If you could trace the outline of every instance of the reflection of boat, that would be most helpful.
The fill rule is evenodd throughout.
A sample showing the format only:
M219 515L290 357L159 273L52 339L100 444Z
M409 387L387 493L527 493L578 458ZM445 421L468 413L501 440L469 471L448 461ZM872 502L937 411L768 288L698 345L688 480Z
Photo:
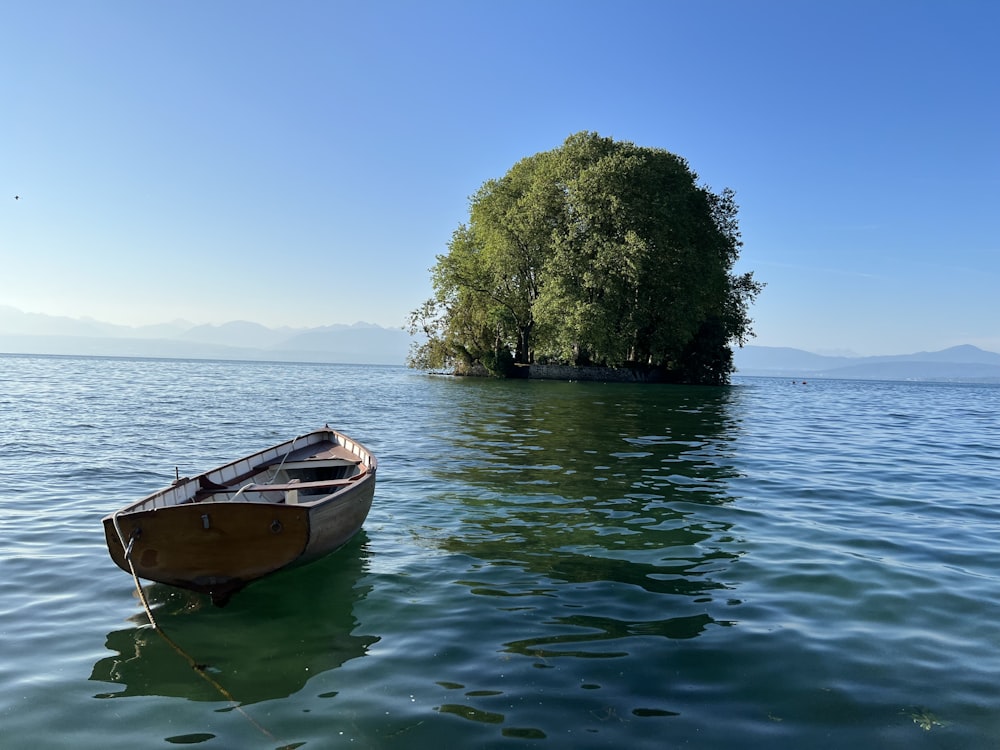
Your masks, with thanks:
M192 478L180 478L171 485L102 519L109 551L115 562L126 572L134 571L141 578L209 594L216 604L225 604L230 596L251 582L290 565L311 561L342 546L359 531L370 509L374 491L377 461L365 447L327 427L259 452Z
M226 608L215 608L189 593L156 584L145 589L156 614L158 623L178 639L206 673L225 688L232 700L243 705L287 697L303 689L310 680L365 654L378 637L361 633L354 609L372 588L364 580L368 565L364 530L337 555L268 578L247 589ZM90 680L122 686L120 690L99 693L96 697L162 696L201 701L220 701L220 692L192 673L191 666L152 628L137 625L108 633L106 646L112 653L95 662ZM141 613L134 618L139 625L146 623Z

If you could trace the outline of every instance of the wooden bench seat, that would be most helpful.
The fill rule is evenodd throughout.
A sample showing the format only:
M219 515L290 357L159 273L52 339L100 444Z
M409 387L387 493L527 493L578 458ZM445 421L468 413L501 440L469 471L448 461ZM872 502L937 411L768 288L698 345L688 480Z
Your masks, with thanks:
M340 479L331 479L306 482L295 480L285 483L259 484L250 484L239 487L235 486L219 487L204 486L191 498L190 502L201 502L218 495L234 495L239 496L249 492L286 492L285 502L296 503L298 499L298 492L302 490L328 490L332 492L358 481L368 474L367 469L362 466L362 472L351 477Z
M341 458L329 458L325 459L290 460L283 463L280 461L275 461L270 464L268 468L297 469L327 468L356 466L362 463L360 459L356 460Z
M346 486L356 481L364 475L361 474L354 477L343 479L314 481L312 482L294 482L278 484L252 484L245 487L244 492L286 491L312 489L331 488Z
M287 504L296 504L300 502L300 491L319 490L318 495L307 492L304 501L322 494L330 494L355 482L366 474L363 472L350 478L304 482L297 480L279 484L248 485L245 489L246 492L284 492L283 502Z

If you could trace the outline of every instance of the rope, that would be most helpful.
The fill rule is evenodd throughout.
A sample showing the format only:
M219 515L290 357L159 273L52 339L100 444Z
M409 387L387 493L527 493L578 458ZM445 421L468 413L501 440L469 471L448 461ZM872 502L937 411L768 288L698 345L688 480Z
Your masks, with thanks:
M279 465L275 470L273 475L269 483L273 482L277 477L289 455L293 452L295 448L295 444L298 439L304 436L297 436L292 439L291 444L288 451L284 455Z
M288 451L283 456L281 461L278 466L274 471L269 479L261 483L257 483L252 481L240 487L235 494L228 498L228 502L236 501L247 489L256 485L261 486L272 484L276 479L284 464L291 452L294 451L295 442L302 436L297 436L291 441L291 445Z
M125 558L132 576L136 590L150 625L171 648L188 663L190 667L210 685L227 701L231 704L231 708L237 711L259 731L271 740L276 740L275 736L250 716L239 704L229 691L211 676L207 672L204 665L195 661L193 657L171 638L166 633L157 623L136 572L131 556L134 543L139 538L141 531L137 526L126 543L119 519L122 509L115 512L112 519L119 541L125 551ZM294 450L296 442L302 435L294 437L290 446L271 478L272 483L288 457ZM240 488L236 494L237 498L250 484Z
M120 540L125 548L125 558L127 562L139 597L150 625L171 648L188 663L190 667L210 685L227 701L231 704L231 708L238 712L253 726L270 740L277 741L276 737L249 715L227 689L212 677L206 670L205 665L196 662L193 657L171 638L166 633L156 622L151 608L143 590L131 559L132 548L136 540L140 535L140 528L135 528L126 546L118 518L119 512L114 513L113 521Z

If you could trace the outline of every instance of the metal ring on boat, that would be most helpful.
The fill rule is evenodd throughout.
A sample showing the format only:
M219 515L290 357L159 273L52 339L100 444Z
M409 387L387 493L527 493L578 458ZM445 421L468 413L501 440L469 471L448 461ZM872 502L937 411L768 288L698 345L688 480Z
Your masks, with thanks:
M276 519L271 522L270 528L271 532L277 534L282 532L283 526L279 520Z

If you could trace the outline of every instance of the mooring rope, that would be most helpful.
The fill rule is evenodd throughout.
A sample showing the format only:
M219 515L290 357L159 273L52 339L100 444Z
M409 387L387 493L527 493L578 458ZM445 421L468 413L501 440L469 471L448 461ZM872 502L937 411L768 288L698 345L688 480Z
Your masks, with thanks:
M154 616L131 559L132 548L140 533L138 527L133 531L126 546L116 512L113 518L116 530L125 550L125 558L127 562L139 597L150 625L170 647L188 663L190 667L210 685L226 700L231 704L231 708L237 711L259 731L271 740L277 739L274 735L249 715L227 689L212 677L206 670L205 665L199 663L167 634L157 623Z

